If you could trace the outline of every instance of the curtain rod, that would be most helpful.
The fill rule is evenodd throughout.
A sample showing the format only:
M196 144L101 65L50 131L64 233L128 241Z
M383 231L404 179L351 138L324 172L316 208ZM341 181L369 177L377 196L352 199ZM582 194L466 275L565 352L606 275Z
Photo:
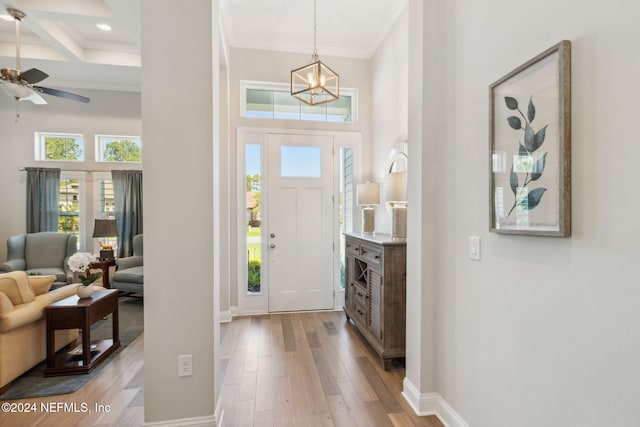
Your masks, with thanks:
M113 171L111 170L78 170L64 169L60 169L66 172L85 172L89 173L98 172L104 172L109 173ZM26 167L20 167L19 166L18 171L24 171L28 168Z

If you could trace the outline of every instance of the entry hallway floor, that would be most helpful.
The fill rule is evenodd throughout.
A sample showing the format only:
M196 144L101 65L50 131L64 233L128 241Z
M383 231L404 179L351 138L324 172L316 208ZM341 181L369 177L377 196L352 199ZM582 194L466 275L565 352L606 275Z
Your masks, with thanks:
M238 317L231 322L221 325L221 373L224 379L222 394L222 427L268 426L281 427L334 426L338 427L405 426L445 427L436 417L417 417L400 393L405 372L401 361L394 361L391 371L384 371L379 358L359 333L346 320L344 313L331 311Z
M221 346L220 377L224 382L222 390L222 427L248 427L252 426L297 427L330 426L343 427L406 426L444 427L436 417L417 417L400 394L405 371L400 363L394 362L392 369L385 372L378 357L355 329L347 322L343 312L319 312L240 317L221 325ZM71 394L10 401L24 405L61 404L79 405L85 401L93 410L89 412L70 413L62 411L56 413L32 412L3 413L0 417L0 426L109 426L126 427L143 425L143 333L126 348L114 357L103 370L79 390ZM94 405L109 405L109 411L95 411Z

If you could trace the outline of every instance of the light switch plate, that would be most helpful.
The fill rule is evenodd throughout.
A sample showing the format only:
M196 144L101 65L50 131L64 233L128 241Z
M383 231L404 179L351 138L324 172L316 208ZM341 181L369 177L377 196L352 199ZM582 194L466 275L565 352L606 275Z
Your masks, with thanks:
M469 239L469 255L470 259L479 261L480 259L480 237L478 236L470 236Z

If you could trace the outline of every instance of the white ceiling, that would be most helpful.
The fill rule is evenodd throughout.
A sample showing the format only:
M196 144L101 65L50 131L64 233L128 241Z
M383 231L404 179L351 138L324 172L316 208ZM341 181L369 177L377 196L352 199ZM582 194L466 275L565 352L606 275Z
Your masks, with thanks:
M38 68L51 76L39 84L50 87L140 91L140 0L0 0L0 16L8 6L25 12L27 17L21 24L21 69ZM225 38L230 46L311 54L313 50L313 0L220 0L221 16ZM320 56L334 55L361 58L369 58L404 7L408 0L317 0L317 49ZM0 68L15 68L15 23L0 20ZM99 23L111 24L112 31L104 32L95 26Z

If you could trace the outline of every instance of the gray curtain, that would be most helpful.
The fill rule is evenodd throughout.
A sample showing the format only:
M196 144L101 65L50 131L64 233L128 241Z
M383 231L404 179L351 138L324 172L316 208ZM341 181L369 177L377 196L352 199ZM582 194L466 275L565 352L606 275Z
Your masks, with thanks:
M143 184L142 171L138 170L115 170L111 171L113 184L116 222L118 233L118 257L124 257L131 256L133 252L133 238L137 235L143 233Z
M27 224L26 229L27 233L32 233L50 231L58 231L59 201L60 169L46 168L37 168L27 167L27 199L26 220Z

